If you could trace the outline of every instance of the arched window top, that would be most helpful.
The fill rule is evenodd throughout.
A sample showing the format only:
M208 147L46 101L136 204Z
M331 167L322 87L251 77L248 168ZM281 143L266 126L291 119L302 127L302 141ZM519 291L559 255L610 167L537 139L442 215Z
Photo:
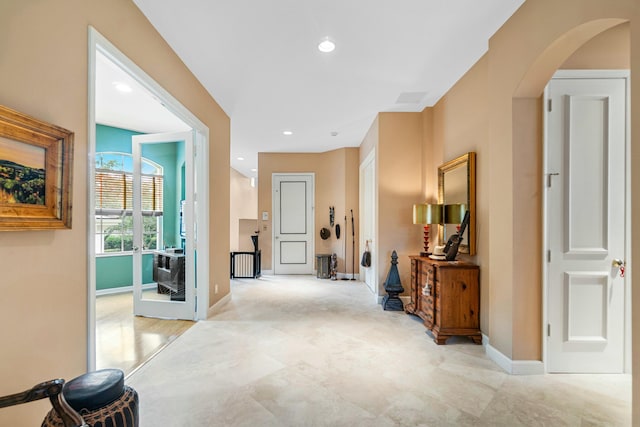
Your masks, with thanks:
M133 171L133 159L131 153L117 152L98 152L96 155L96 170L103 170L127 172L132 173ZM152 175L163 175L163 167L157 163L143 157L142 159L142 173Z

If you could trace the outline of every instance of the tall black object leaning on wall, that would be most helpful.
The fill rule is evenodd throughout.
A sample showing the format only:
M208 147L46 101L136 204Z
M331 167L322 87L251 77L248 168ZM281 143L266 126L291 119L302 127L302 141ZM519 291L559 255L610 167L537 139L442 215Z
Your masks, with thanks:
M344 242L344 252L343 250L345 268L344 269L344 276L340 279L343 280L349 280L347 276L347 253L346 238L345 236ZM345 224L345 235L346 235L348 225L347 222L347 218L346 214L344 218Z
M355 233L354 220L353 211L352 209L350 210L351 214L352 234L352 274L351 281L355 280Z

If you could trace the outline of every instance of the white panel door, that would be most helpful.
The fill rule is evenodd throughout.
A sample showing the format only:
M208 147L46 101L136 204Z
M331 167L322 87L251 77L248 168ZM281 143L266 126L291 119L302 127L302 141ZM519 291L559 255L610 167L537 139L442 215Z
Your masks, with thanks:
M272 180L273 191L274 233L273 247L274 259L274 274L312 274L314 269L314 238L313 234L314 226L313 206L314 194L314 174L274 174Z
M193 134L189 132L138 135L132 136L132 150L134 165L133 190L133 233L134 243L133 266L134 314L149 317L195 320L196 316L195 295L196 277L195 273L196 259L195 241L196 221L194 214L195 190L193 163ZM155 281L152 288L143 290L143 284L144 270L151 266L143 264L143 216L141 199L142 189L141 176L143 172L141 158L146 156L145 152L149 150L160 150L166 145L165 153L175 164L176 170L171 173L165 171L166 176L174 176L181 175L177 172L184 158L185 199L183 211L184 237L183 256L166 256L164 265L153 265ZM178 218L181 203L178 199L172 200L164 198L164 210L168 209L170 203ZM162 225L161 230L171 226L180 234L178 221L174 219L171 224ZM173 183L164 182L164 186L171 185L177 186L177 177ZM168 220L168 215L163 215L161 219L163 223ZM174 263L184 263L184 268L176 267ZM172 286L165 286L160 283L166 280ZM156 256L163 251L156 251ZM177 276L184 276L183 281Z
M624 372L624 350L625 282L615 260L625 260L625 207L626 81L622 78L599 79L589 78L571 79L555 78L549 83L548 93L551 109L547 116L547 152L546 156L547 186L548 273L547 304L548 327L547 368L549 372L598 373Z
M368 243L370 249L372 262L370 267L366 267L360 266L360 276L377 299L378 295L375 227L376 216L375 187L375 154L373 151L363 162L360 168L360 240L360 247L362 252Z

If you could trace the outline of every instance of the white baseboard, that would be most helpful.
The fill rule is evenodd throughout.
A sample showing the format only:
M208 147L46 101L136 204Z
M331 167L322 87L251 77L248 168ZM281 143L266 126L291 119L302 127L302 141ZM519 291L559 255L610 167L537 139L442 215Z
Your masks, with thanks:
M485 347L485 351L488 357L509 374L516 375L541 375L545 373L544 365L542 361L530 360L517 360L515 361L506 356L494 347L489 344L489 338L483 334L483 346Z
M356 274L353 276L349 273L347 274L338 272L336 276L338 280L342 280L343 278L350 279L353 277L355 278L355 280L359 281L360 279L359 274ZM261 275L273 276L274 274L273 270L262 270ZM311 275L316 276L317 276L317 273L315 269Z
M120 294L122 293L133 292L133 286L125 286L123 287L111 288L99 290L96 290L96 297L104 295ZM142 289L145 290L153 289L157 286L156 282L142 285Z
M230 291L228 294L223 297L217 302L207 310L207 318L208 318L220 311L222 307L232 299L232 295Z

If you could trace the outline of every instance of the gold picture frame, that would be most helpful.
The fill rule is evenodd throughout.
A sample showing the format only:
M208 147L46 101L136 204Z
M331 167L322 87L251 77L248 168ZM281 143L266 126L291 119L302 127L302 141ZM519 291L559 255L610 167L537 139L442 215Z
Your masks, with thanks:
M74 133L62 128L39 120L0 105L0 231L71 229L73 144Z
M438 203L443 205L450 204L464 204L470 214L469 221L469 225L465 231L463 242L460 246L460 252L470 255L476 255L476 152L469 152L465 154L445 163L438 167ZM440 244L444 244L452 233L455 233L454 225L450 224L448 228L446 224L439 229L439 240Z

